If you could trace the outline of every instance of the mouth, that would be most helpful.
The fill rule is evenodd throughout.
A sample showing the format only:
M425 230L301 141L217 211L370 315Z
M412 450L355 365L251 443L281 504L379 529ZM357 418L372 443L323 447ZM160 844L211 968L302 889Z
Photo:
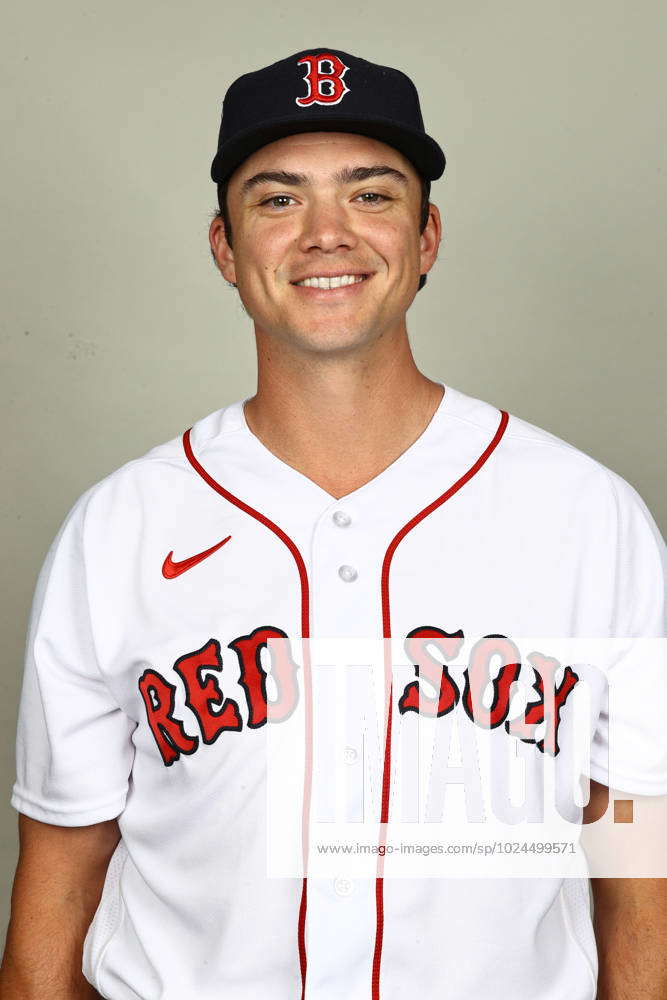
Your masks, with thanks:
M312 275L290 283L295 287L331 292L336 290L347 289L361 284L373 276L369 273L345 273L336 275Z

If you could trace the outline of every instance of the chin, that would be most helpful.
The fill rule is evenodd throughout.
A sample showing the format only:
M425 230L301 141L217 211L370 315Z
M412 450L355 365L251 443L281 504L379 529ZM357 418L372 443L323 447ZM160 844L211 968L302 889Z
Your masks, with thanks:
M295 347L314 353L328 354L353 350L366 345L376 338L368 328L353 327L342 330L339 325L329 330L323 329L318 330L304 329L287 331L286 339L293 343Z
M322 322L314 323L312 317L273 317L263 320L258 316L252 316L258 341L273 344L274 348L280 345L287 349L314 354L331 354L358 349L371 343L382 335L382 329L375 327L365 318L350 316L337 318L334 314L322 318Z

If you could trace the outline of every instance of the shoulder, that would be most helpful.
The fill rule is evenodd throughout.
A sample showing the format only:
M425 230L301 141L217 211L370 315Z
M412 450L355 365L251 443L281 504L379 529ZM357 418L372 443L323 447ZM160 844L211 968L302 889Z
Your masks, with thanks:
M635 506L648 513L645 502L635 488L617 472L570 442L502 407L468 395L449 386L450 402L447 415L462 427L468 427L470 433L478 434L480 442L487 441L500 428L502 412L507 412L507 421L494 453L494 462L499 470L510 477L517 488L528 489L536 495L548 488L563 494L577 490L585 496L619 509Z
M605 509L618 525L629 519L648 522L659 536L653 518L643 498L635 486L616 471L591 455L558 436L515 415L511 415L508 425L508 449L516 461L553 485L572 490L580 490L582 502L588 501L598 512Z
M207 489L193 469L186 452L184 438L186 433L199 455L223 443L238 426L237 416L242 404L232 403L201 418L170 439L155 445L143 454L131 459L85 489L70 506L58 533L79 528L86 536L115 537L125 528L139 530L160 518L175 516L185 503L196 502L197 494L206 494Z
M498 500L498 510L512 510L515 524L537 524L542 532L551 529L563 537L576 534L584 544L613 553L621 549L643 551L655 568L665 561L665 543L649 508L635 486L616 471L561 437L503 408L448 387L446 391L451 393L447 412L451 427L457 427L462 435L474 434L478 449L486 447L498 432L499 439L485 467L485 474ZM507 412L506 423L501 417Z

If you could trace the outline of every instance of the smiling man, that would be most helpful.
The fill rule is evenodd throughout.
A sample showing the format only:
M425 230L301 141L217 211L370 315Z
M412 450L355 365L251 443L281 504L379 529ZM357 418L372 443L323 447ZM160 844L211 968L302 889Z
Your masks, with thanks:
M237 286L243 304L254 321L261 391L245 405L245 416L264 444L338 497L349 492L379 473L420 435L439 403L444 389L418 372L411 353L405 316L421 281L435 261L441 234L439 210L428 202L428 183L403 153L375 138L356 134L314 131L280 138L253 152L223 185L223 212L211 223L210 243L224 277ZM293 414L288 427L280 426L277 410ZM334 421L337 434L325 433Z
M405 316L437 259L442 224L429 187L444 172L445 155L424 130L417 92L406 74L327 47L306 50L237 79L227 91L212 172L220 208L208 231L213 259L251 318L258 359L257 392L202 417L182 434L113 472L75 501L46 557L32 603L17 739L17 777L11 801L20 814L21 849L0 988L7 1000L100 996L113 1000L398 1000L594 1000L615 1000L658 1000L666 995L667 896L661 879L596 879L594 926L586 881L546 863L500 878L483 858L470 877L445 877L418 864L421 846L436 832L444 848L466 827L482 842L498 809L513 816L502 835L509 848L529 828L535 842L546 833L530 810L551 808L542 784L547 767L560 792L583 774L594 791L587 809L561 796L568 835L598 811L608 786L626 799L667 793L663 672L658 660L620 660L609 677L546 659L522 663L512 648L518 637L661 637L664 633L664 541L638 492L615 472L540 428L419 371L412 355ZM343 770L359 838L370 823L375 851L371 875L358 878L335 852L330 873L316 870L318 807ZM349 692L329 698L303 638L396 640L406 662L384 660L365 688L358 668ZM427 757L428 810L413 817L409 840L415 866L396 878L384 867L407 800L424 776L405 751L427 733L447 740L456 726L462 765ZM268 820L270 796L293 833L305 869L276 878L268 871L279 829ZM286 795L277 797L269 735L290 722L304 725L286 763ZM525 774L526 807L511 803L504 768L509 755ZM589 704L589 754L581 756L575 709ZM377 754L355 721L377 709L379 691ZM492 671L475 636L511 657ZM616 716L607 714L606 685L615 686ZM275 644L287 639L295 658L277 656ZM343 738L332 722L337 710L346 727Z

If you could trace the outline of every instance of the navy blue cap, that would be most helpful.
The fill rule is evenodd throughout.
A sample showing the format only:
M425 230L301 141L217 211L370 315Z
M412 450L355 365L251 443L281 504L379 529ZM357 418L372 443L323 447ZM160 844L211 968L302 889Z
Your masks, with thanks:
M397 149L409 160L424 179L432 181L442 176L446 161L442 149L425 131L416 87L407 75L396 69L375 64L342 51L323 47L304 50L256 71L242 75L231 84L224 97L217 152L211 166L211 180L223 183L243 161L259 148L282 137L308 131L338 131L355 133L375 138Z

